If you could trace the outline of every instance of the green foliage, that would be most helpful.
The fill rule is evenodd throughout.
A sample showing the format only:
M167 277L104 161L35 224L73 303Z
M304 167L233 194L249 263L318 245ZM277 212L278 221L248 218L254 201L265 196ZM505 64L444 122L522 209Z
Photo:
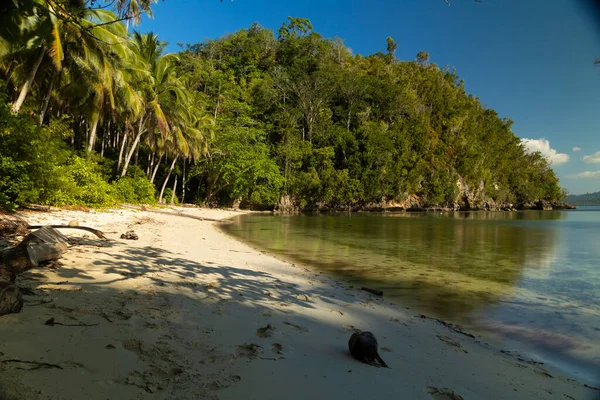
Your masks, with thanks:
M9 200L8 196L2 193L0 193L0 210L4 210L11 213L15 211L16 209L16 204L10 201Z
M398 44L388 36L386 51L367 56L355 55L338 40L324 39L306 18L289 18L276 33L256 24L222 38L188 46L179 54L162 54L164 46L153 33L128 35L123 23L106 23L117 17L109 11L82 4L66 7L59 15L50 14L44 1L10 5L0 19L0 206L8 210L28 202L106 206L121 202L155 202L155 188L147 179L154 171L167 203L173 192L165 186L177 176L177 196L196 203L241 203L260 208L273 207L283 195L290 195L302 208L349 208L369 203L417 198L425 206L463 206L465 189L475 193L482 202L525 203L541 200L557 201L565 197L555 174L541 154L527 154L511 129L512 121L500 117L467 92L453 69L436 67L427 52L419 52L413 62L395 59ZM25 102L15 101L11 115L5 94L24 93ZM123 14L131 2L115 2L117 11ZM30 86L24 84L29 76L34 77Z
M171 188L166 188L164 192L164 199L167 204L169 204L171 203L171 199L173 196L173 192ZM178 197L175 195L173 199L173 204L176 205L180 205L180 203Z
M224 201L228 202L239 199L256 206L266 206L275 204L279 199L283 182L283 178L276 163L272 158L269 146L265 142L265 134L260 128L241 126L226 126L222 131L218 132L208 157L201 161L193 171L192 176L202 175L206 183L204 188L206 199L208 203L218 195Z
M96 156L80 157L68 148L62 139L69 136L64 120L53 121L46 127L38 127L34 118L27 114L15 115L10 113L5 103L0 105L0 207L8 211L26 203L39 203L59 206L70 205L83 205L93 207L102 207L114 205L119 201L154 203L154 188L139 168L133 168L128 176L112 184L108 184L110 165Z
M51 172L55 179L48 188L43 200L44 203L60 206L69 205L83 205L93 207L105 207L117 204L117 192L113 186L106 181L102 174L98 164L91 160L74 155L72 155L67 160L65 165L59 166L55 166Z
M259 184L248 171L257 166L276 162L280 173L271 168L265 173L273 183L260 197L264 203L273 205L279 195L290 194L302 208L334 207L341 208L385 200L401 200L416 194L424 205L452 206L463 202L457 182L462 182L484 200L506 203L559 199L562 193L555 175L543 158L525 153L518 139L511 130L512 121L500 119L494 111L487 109L474 97L466 93L463 83L452 69L442 69L430 63L428 53L420 52L414 61L397 61L393 55L398 46L392 38L387 39L387 54L379 53L368 57L354 56L338 41L327 40L314 32L308 19L289 18L278 31L278 41L273 43L273 33L256 25L223 38L191 46L182 56L182 67L190 77L218 115L216 137L209 147L212 156L194 166L194 179L198 179L206 200L213 201L216 194L221 201L249 197L252 188Z
M33 118L29 115L14 115L10 113L8 105L0 100L0 193L4 199L4 207L12 208L25 203L41 203L46 202L51 193L57 186L57 178L53 173L60 164L65 162L69 153L62 141L54 137L47 128L38 128Z
M153 184L149 182L143 171L137 166L133 166L128 169L128 175L119 179L112 183L116 190L119 200L126 203L136 204L137 203L152 204L156 203L155 192L155 188Z

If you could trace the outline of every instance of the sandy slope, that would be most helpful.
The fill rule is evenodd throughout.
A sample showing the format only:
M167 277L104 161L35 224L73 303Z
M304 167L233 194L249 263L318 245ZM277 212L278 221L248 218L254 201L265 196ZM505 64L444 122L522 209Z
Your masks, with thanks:
M460 399L451 393L470 399L599 399L600 393L542 366L523 361L455 331L442 324L387 304L381 299L322 277L314 272L272 258L219 232L214 223L172 215L122 210L104 213L60 212L24 214L30 223L62 223L73 220L108 232L109 243L75 231L65 231L74 243L58 269L36 268L19 277L18 285L32 289L22 313L0 317L0 398L13 399L332 399ZM380 342L380 354L392 369L380 369L356 361L348 355L347 341L355 328L374 331ZM229 211L182 209L187 214L221 219L236 214ZM129 241L118 239L121 233L134 228L141 240ZM51 316L57 323L93 326L44 325Z

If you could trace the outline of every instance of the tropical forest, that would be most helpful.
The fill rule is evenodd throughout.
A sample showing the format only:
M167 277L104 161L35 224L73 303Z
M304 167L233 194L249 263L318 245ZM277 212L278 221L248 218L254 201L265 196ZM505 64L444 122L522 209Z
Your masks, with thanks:
M121 203L189 203L198 205L290 210L355 210L394 207L404 209L481 209L526 208L542 202L559 203L566 196L547 160L539 153L527 151L511 129L512 121L499 115L467 91L455 68L433 64L426 50L407 61L396 58L397 44L393 37L381 38L381 52L367 55L353 53L340 39L321 36L307 19L289 17L276 32L255 24L220 38L180 45L178 53L167 53L158 33L141 33L135 29L142 13L151 11L148 2L128 1L103 2L70 0L6 0L0 7L0 208L11 210L25 204L67 206L108 207Z

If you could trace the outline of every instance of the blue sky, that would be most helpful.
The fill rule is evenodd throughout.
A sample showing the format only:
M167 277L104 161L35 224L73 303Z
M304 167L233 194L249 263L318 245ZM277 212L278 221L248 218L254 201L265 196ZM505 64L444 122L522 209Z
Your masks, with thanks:
M254 22L275 30L290 16L310 18L316 31L326 37L339 37L356 53L369 54L386 49L386 36L394 37L399 46L395 56L401 59L413 59L420 50L429 52L434 63L455 66L468 91L480 98L484 104L514 121L513 130L518 137L529 139L527 145L548 155L563 187L575 194L600 191L600 66L594 66L593 61L600 56L600 10L591 6L594 0L482 0L478 3L470 0L450 0L450 7L442 0L311 0L278 1L270 0L167 0L154 5L154 19L145 18L140 27L143 32L153 31L170 44L168 51L178 51L177 43L196 43L208 38L216 38L249 26Z

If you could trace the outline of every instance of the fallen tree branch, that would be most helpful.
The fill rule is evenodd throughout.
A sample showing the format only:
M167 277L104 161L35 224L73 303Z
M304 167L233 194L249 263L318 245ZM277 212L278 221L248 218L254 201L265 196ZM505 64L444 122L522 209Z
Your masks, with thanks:
M132 209L139 210L147 212L161 214L170 215L188 218L195 219L201 221L205 221L218 222L222 220L210 218L194 216L189 214L186 214L181 211L177 210L173 210L173 212L160 210L151 209L144 207L140 207L128 205L124 207Z
M15 359L9 359L7 360L2 360L1 362L2 364L13 363L17 363L33 365L33 367L32 368L28 368L16 367L16 369L28 370L45 369L55 368L59 369L63 369L64 368L59 365L42 362L32 361L27 361Z
M28 225L27 228L31 230L35 229L39 229L43 227L44 226L49 226L49 227L57 229L58 228L62 229L66 228L71 229L75 229L84 230L92 233L98 237L99 238L106 240L108 240L102 231L89 227L81 226L59 225Z
M92 324L79 323L75 324L68 324L57 322L56 323L54 317L52 317L45 322L45 325L54 326L54 325L71 326L81 326L88 327L100 325L98 323Z

